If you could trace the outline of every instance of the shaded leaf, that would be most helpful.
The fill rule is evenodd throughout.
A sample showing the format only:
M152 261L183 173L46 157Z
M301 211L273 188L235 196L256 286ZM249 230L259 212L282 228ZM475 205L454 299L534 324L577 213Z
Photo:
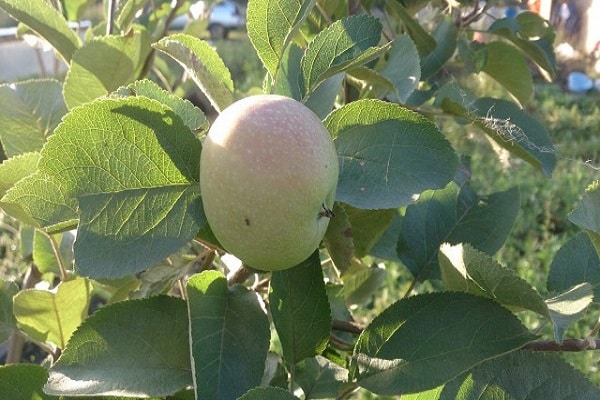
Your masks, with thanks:
M67 111L62 95L62 84L54 79L45 80L33 80L4 85L0 85L0 127L0 138L5 154L9 157L29 152L35 152L39 151L62 117Z
M14 298L13 305L13 310L18 326L32 338L41 343L52 343L63 350L75 330L81 323L86 316L91 295L91 287L89 281L83 278L76 278L71 280L60 282L54 291L35 289L31 289L19 292Z
M322 356L317 356L314 358L305 359L296 366L295 382L302 388L306 399L320 399L337 398L342 385L346 383L348 379L348 371Z
M331 328L331 313L323 279L323 274L318 251L316 251L306 260L293 268L272 272L269 300L272 318L282 346L284 359L288 365L294 365L305 358L312 357L322 352L327 344Z
M457 44L458 30L455 23L451 18L448 17L443 19L433 31L433 36L436 42L436 47L424 57L421 60L421 80L425 80L430 78L446 64L454 54ZM418 42L414 39L418 48Z
M555 255L550 266L547 283L547 289L551 292L559 292L564 291L580 283L587 282L592 285L594 294L595 302L600 302L600 259L596 250L588 235L583 232L580 232L564 244Z
M248 35L259 56L272 78L278 79L281 68L282 59L292 38L315 4L316 0L305 1L293 0L254 0L248 3L247 14L247 27Z
M600 254L600 181L595 181L587 187L584 195L581 201L569 215L568 217L570 221L587 232L597 252Z
M67 22L59 12L48 2L44 0L31 0L27 1L17 0L0 0L0 7L15 19L25 24L50 43L65 62L69 63L73 54L81 45L81 41L75 32L69 27Z
M190 365L188 330L188 319L185 302L181 299L164 296L159 296L140 300L124 301L103 307L87 318L75 333L60 358L51 368L49 378L44 390L47 394L76 396L87 395L107 395L133 397L164 396L173 394L185 386L192 384Z
M548 132L538 121L514 103L509 101L491 98L483 98L475 99L466 91L455 85L446 85L447 90L440 89L436 102L446 112L463 118L479 128L497 143L514 155L524 160L540 170L549 178L557 163L556 153Z
M339 73L326 79L322 82L311 92L303 100L304 104L316 114L320 119L324 119L331 112L334 107L335 101L339 93L344 77L345 73Z
M531 98L533 91L533 79L528 65L525 59L517 49L506 43L498 41L487 43L486 48L487 58L482 70L493 78L504 87L522 104L526 103Z
M43 392L42 388L48 377L48 373L47 369L39 365L29 364L13 364L11 365L4 365L0 366L0 393L3 399L18 400L47 400L56 398L48 395Z
M355 347L351 375L359 385L375 393L388 395L417 392L434 388L481 363L521 347L533 337L509 311L490 300L464 293L434 293L415 296L397 302L377 316L361 334Z
M234 87L230 72L214 48L202 40L186 34L181 33L168 36L153 44L154 48L168 55L180 64L206 96L209 100L212 106L219 112L232 103Z
M541 68L550 79L555 75L556 62L553 45L555 37L554 28L545 20L537 14L525 12L520 14L515 18L505 18L499 19L490 25L488 31L509 40L515 45Z
M492 255L503 245L515 221L520 205L517 189L511 189L484 197L476 195L467 184L460 188L452 181L445 189L423 192L416 202L407 207L406 212L402 220L402 227L397 246L398 256L411 272L420 279L435 278L439 277L438 251L441 244L447 242L451 244L468 243L477 249Z
M436 41L423 27L415 18L413 18L414 13L408 12L406 2L390 1L385 3L387 8L401 20L407 32L415 44L419 54L422 57L432 52L436 47Z
M342 274L348 269L352 261L354 254L354 248L352 228L344 207L341 203L335 202L333 209L334 217L330 219L324 239L329 254L337 270Z
M368 210L360 209L346 205L344 208L352 228L352 234L355 253L357 257L361 258L368 255L374 245L381 237L391 223L393 218L396 213L396 209Z
M416 113L393 104L376 100L360 100L348 104L330 114L324 123L333 136L340 163L340 174L336 196L336 200L344 202L357 208L370 209L389 209L412 203L414 195L427 189L443 187L452 179L459 161L450 144L431 121Z
M347 304L352 305L363 304L371 300L374 294L381 286L386 276L385 269L378 267L377 265L367 266L356 260L349 269L341 277L344 283L343 289L343 293Z
M399 35L394 40L389 53L389 57L385 66L381 71L381 75L387 78L394 85L395 91L387 95L390 99L397 102L405 103L413 91L417 88L421 75L421 70L418 53L415 43L406 35Z
M270 332L268 319L255 293L240 285L236 285L229 289L225 277L218 271L205 271L192 277L187 283L188 309L190 321L190 337L196 398L236 399L248 390L260 384L269 347Z
M600 398L600 390L589 382L581 372L577 371L557 354L553 354L523 351L516 351L484 363L478 366L468 373L456 379L445 386L439 400L453 400L459 398L463 400L483 400L502 399L525 400L565 400L570 399L591 400Z
M305 51L292 42L286 48L280 60L279 69L274 82L272 92L274 94L280 94L294 99L301 102L304 94L304 84L301 67L301 61Z
M534 311L544 316L549 316L547 307L539 293L528 283L522 279L512 270L503 267L490 256L474 249L469 244L459 244L455 246L445 244L440 247L439 258L442 279L445 289L450 290L462 291L490 298L507 307L516 311L526 309Z
M546 302L554 328L555 334L555 339L558 343L562 342L563 335L567 327L580 319L593 300L592 286L586 282L572 287L560 294L546 300Z
M142 32L135 32L126 36L109 36L95 37L75 52L65 79L64 88L64 96L66 104L70 109L105 95L134 80L136 70L143 54L142 43Z
M13 311L13 297L19 292L19 288L15 282L6 282L0 278L0 342L4 342L8 340L14 329L16 329L16 320Z
M547 130L535 119L515 104L505 100L489 98L480 98L474 102L470 113L476 117L474 123L485 132L501 146L505 148L510 152L526 161L542 171L547 177L551 176L557 161L555 150Z

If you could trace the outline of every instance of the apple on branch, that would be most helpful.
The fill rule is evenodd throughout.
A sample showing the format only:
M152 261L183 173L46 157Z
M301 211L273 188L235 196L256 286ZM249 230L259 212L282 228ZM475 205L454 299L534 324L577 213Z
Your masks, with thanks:
M255 95L237 101L222 111L211 127L203 145L200 167L200 185L205 214L213 233L226 250L240 259L247 265L258 270L271 271L287 269L305 260L317 249L326 231L332 212L339 171L337 156L330 134L316 115L300 102L280 95Z

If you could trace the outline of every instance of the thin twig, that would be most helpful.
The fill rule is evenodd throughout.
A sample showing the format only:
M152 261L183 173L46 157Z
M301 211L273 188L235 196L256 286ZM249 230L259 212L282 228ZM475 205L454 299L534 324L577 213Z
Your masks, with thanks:
M355 322L351 321L337 320L333 320L332 323L332 327L333 329L351 333L356 334L361 334L364 329L361 325Z

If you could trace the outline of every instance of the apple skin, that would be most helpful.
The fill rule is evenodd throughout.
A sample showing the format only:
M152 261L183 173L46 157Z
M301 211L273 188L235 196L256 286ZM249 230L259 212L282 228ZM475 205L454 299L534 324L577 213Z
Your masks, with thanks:
M266 94L250 96L236 102L224 109L212 125L204 141L200 163L200 182L204 211L210 227L224 249L239 258L248 266L257 270L270 271L282 270L293 267L308 258L318 247L323 238L331 217L339 171L337 155L330 134L316 115L300 102L284 96Z

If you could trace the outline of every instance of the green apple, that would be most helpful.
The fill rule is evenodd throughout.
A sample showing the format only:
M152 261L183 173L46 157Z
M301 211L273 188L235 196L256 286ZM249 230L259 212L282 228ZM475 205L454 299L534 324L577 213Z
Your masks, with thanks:
M276 95L254 95L235 102L221 112L211 127L203 145L200 167L200 185L205 214L212 231L223 247L250 267L266 271L282 270L295 266L310 256L318 247L324 235L331 217L339 171L337 156L330 134L316 115L300 102L287 97Z

